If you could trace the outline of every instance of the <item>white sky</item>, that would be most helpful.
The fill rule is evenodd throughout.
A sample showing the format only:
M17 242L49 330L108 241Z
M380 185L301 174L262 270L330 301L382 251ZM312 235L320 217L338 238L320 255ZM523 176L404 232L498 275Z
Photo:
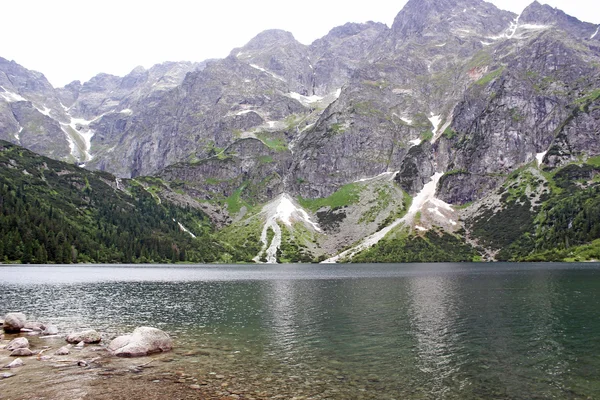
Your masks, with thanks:
M0 56L15 61L27 68L43 72L54 86L62 86L74 80L86 81L100 72L123 76L139 65L146 67L165 61L200 61L210 58L226 57L233 48L242 46L257 34L266 29L284 29L293 33L298 41L307 44L325 35L330 29L348 22L378 21L390 25L407 0L372 0L359 2L344 0L304 0L292 3L279 0L171 0L167 1L113 0L17 0L4 2L2 9L2 28L4 35L0 45ZM600 13L594 4L598 0L540 0L587 22L600 23ZM529 4L531 0L490 0L500 8L519 13Z

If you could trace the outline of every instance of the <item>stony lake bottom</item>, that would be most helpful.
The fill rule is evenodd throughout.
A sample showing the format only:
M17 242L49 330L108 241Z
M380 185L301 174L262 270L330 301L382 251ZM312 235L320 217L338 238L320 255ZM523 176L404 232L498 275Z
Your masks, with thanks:
M417 264L233 266L0 266L0 314L22 310L30 319L57 325L63 333L91 327L103 333L107 339L133 330L136 326L155 326L175 337L175 351L141 359L100 359L101 348L88 350L77 357L99 361L85 370L55 359L45 363L30 358L11 378L2 380L4 398L30 398L31 392L20 385L40 388L39 398L95 398L83 389L44 393L44 389L73 380L91 385L114 374L122 387L142 378L147 391L155 390L159 399L161 380L188 387L208 387L215 396L238 398L373 399L465 399L600 398L600 263L577 264ZM34 346L57 347L65 343L60 339L31 338ZM11 360L3 353L0 362L4 365Z

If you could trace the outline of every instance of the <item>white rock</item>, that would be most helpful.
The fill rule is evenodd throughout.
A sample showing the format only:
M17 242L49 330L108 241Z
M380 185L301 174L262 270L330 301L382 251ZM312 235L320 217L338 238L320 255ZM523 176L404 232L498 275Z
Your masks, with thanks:
M69 355L70 353L69 347L67 346L63 346L54 353L56 355Z
M26 316L22 313L8 313L4 318L3 328L5 332L9 333L18 332L25 326L26 320Z
M21 357L21 356L25 357L34 355L34 354L30 349L26 348L18 348L11 352L10 356L15 357Z
M9 351L13 351L17 349L24 348L28 348L29 346L29 341L25 338L21 337L13 339L11 342L9 342L5 349Z
M59 332L58 328L56 326L52 325L48 326L47 325L43 331L43 335L57 335Z
M17 359L16 359L7 365L6 368L15 368L20 367L24 365L23 361L19 358Z
M101 340L101 336L97 331L93 330L88 330L80 332L72 333L67 336L66 341L70 343L76 343L83 342L87 344L94 343L99 343Z
M152 353L169 351L173 348L172 340L169 335L160 329L149 327L140 327L135 329L131 335L126 335L117 337L109 344L108 349L111 354L122 357L138 357L147 355Z

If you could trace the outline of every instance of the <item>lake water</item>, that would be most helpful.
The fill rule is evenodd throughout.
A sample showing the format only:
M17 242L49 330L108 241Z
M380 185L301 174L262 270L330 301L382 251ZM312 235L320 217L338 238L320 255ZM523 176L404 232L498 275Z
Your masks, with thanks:
M192 370L221 368L252 379L269 394L286 393L285 399L297 394L316 399L351 399L600 398L600 264L497 264L313 265L267 266L96 266L0 267L0 314L23 310L30 319L53 323L66 332L82 328L93 328L109 334L120 334L142 325L156 326L176 336L176 346L187 350L208 349L183 361Z

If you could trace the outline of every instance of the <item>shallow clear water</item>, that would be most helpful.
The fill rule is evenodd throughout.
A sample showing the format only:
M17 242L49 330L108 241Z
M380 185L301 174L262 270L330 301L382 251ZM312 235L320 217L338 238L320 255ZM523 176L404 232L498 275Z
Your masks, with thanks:
M213 347L221 350L220 365L258 380L274 375L287 392L309 394L307 388L315 388L314 398L600 398L600 264L455 264L236 266L152 267L143 266L0 267L0 314L23 310L29 318L56 324L64 331L90 327L113 334L126 332L143 325L157 326L177 336L177 345L186 349ZM203 363L201 358L190 363Z

